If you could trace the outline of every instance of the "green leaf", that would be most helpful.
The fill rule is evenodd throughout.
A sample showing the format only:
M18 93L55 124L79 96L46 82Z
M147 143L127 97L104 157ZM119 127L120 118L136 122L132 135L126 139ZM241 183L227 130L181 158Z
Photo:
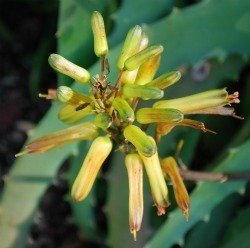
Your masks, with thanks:
M224 200L215 207L212 211L209 220L205 222L203 221L197 224L190 232L185 242L185 248L198 248L202 245L203 248L217 247L223 233L231 218L231 216L234 212L239 204L241 199L239 195L231 195Z
M223 237L223 240L221 244L221 247L229 247L230 244L231 246L237 242L239 242L238 244L244 243L245 244L249 246L249 238L250 237L246 238L246 233L245 231L249 230L250 226L249 222L250 212L250 207L246 207L238 211L238 212L235 218L228 224L228 228L227 228ZM240 242L238 241L241 240Z
M0 211L0 227L1 247L24 247L27 241L27 235L32 219L33 212L37 205L40 197L47 187L52 181L59 167L66 158L76 150L76 144L72 144L54 150L46 154L36 155L27 155L17 159L9 175L7 176L3 193L1 200ZM64 127L66 127L57 120L57 113L61 104L54 104L54 105L40 124L39 124L34 132L30 134L29 141L34 139L47 133L55 131Z
M240 4L233 0L228 0L214 1L208 0L199 4L193 5L193 7L186 8L182 10L175 10L166 18L150 26L147 31L149 35L149 38L152 43L158 43L163 45L165 49L161 63L161 70L171 70L176 68L182 64L194 64L205 59L213 57L224 61L227 56L231 54L241 54L249 57L250 49L249 43L250 41L250 29L240 28L242 17L250 15L250 1L244 1ZM222 13L222 9L226 9L226 11Z
M149 24L170 13L172 9L173 5L173 0L135 0L128 0L123 2L119 9L114 13L111 16L114 22L114 29L111 34L109 38L109 42L112 46L122 41L125 37L127 32L132 26L136 25L140 25L145 23ZM137 13L132 15L130 14L136 12Z
M225 183L200 183L192 193L191 196L191 211L189 221L185 222L182 215L178 209L169 214L168 220L164 224L152 239L148 242L147 247L169 247L177 243L179 244L183 244L183 240L185 233L199 221L209 219L212 209L219 203L228 196L233 193L237 192L241 194L244 190L246 182L242 181L229 181ZM243 171L248 169L248 164L250 148L250 140L249 140L239 147L231 150L227 158L216 167L215 171L226 171L230 172L239 171Z
M240 229L242 230L238 233L238 235L233 236L232 239L230 239L228 243L220 247L225 248L235 248L233 247L248 248L250 245L250 241L249 236L250 230L250 226L248 226L244 229ZM248 217L249 219L249 216Z

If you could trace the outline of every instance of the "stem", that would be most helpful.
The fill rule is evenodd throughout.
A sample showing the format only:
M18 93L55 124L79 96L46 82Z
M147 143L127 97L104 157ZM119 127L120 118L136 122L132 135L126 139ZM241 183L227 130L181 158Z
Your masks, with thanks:
M182 168L179 168L180 175L181 175L184 180L191 181L214 181L223 182L231 180L250 180L250 171L234 173L221 172L215 173L217 172L205 172L193 171Z

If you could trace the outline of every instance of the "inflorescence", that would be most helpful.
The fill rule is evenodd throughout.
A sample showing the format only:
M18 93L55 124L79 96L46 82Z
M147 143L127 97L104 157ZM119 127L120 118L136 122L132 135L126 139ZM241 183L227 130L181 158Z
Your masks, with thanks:
M143 166L146 171L150 185L153 199L158 215L165 215L165 210L169 205L168 190L164 176L172 182L175 198L185 217L188 218L190 205L189 196L179 172L176 160L172 157L160 158L157 152L157 145L160 141L162 136L167 135L175 126L185 126L211 132L202 122L190 119L193 114L213 114L237 117L232 107L224 107L233 103L239 103L238 92L229 95L225 88L212 90L180 98L163 100L164 90L178 81L182 74L178 71L166 72L158 77L154 78L160 63L163 47L159 45L148 46L148 37L141 27L137 25L129 30L120 55L117 61L119 72L116 83L112 83L108 81L109 67L107 56L109 50L106 35L103 18L99 12L95 11L92 16L91 22L94 39L94 52L100 59L101 73L91 78L90 73L85 69L76 65L56 53L49 56L49 63L53 69L70 77L79 83L88 85L90 94L86 95L67 86L61 86L54 90L49 90L47 95L40 94L40 97L59 101L64 104L57 117L66 124L81 123L40 138L25 146L24 150L15 156L19 156L28 153L41 153L74 141L93 140L92 144L72 187L71 193L74 200L79 201L84 200L88 195L102 165L115 146L125 154L125 164L128 172L129 190L129 224L130 230L136 240L136 232L140 230L143 214ZM151 99L157 100L151 108L138 108L138 101ZM155 124L155 134L152 138L147 132L148 126L153 123ZM92 121L79 122L88 116L92 117Z

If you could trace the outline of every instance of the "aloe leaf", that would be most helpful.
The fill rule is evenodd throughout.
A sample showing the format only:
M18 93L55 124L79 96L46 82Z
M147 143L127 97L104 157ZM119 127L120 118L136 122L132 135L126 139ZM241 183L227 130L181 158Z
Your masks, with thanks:
M114 22L115 26L109 38L109 41L112 46L116 44L122 40L125 36L128 29L134 25L138 25L146 23L148 24L153 22L166 15L169 14L172 9L173 5L173 0L146 0L148 1L142 0L129 0L121 2L123 3L118 10L110 16ZM137 13L134 15L129 14L135 12Z
M203 248L218 247L219 242L227 225L230 220L231 216L237 208L240 202L241 197L236 194L228 197L220 203L212 210L211 215L208 221L204 222L204 221L199 222L190 232L185 242L185 248L199 248L201 244ZM206 242L202 241L206 240Z
M250 1L245 1L240 4L233 0L226 0L216 1L208 0L181 10L174 10L169 16L150 26L147 32L152 43L162 44L166 50L163 55L161 63L161 68L165 70L172 70L183 64L194 64L205 59L213 57L223 61L231 54L240 54L248 57L250 52L250 32L249 28L250 14L249 9L250 5ZM226 10L222 15L222 9ZM242 44L239 46L234 44Z
M250 226L248 226L243 229L236 235L235 235L224 245L220 247L225 248L233 248L239 246L242 248L248 248L250 245L249 235L250 231ZM249 216L248 217L249 219Z
M178 209L170 213L168 219L152 239L148 243L146 247L169 247L175 244L183 244L184 240L183 240L185 233L199 221L209 219L212 209L219 203L228 196L233 193L237 192L241 194L244 192L244 188L246 183L245 181L229 181L225 183L208 183L203 182L198 185L191 195L191 210L189 222L185 222L182 215ZM243 171L248 169L248 164L250 148L250 140L244 143L244 144L237 148L231 149L231 150L227 158L216 167L215 171L227 171L231 172L238 171Z
M52 182L53 178L62 162L66 159L68 155L73 153L76 149L76 144L71 144L54 150L45 155L44 154L38 155L28 155L17 159L10 173L6 178L4 190L1 200L0 211L0 227L1 247L24 247L28 237L26 235L29 230L29 227L32 220L32 215L38 203L40 197L48 185ZM37 137L41 136L45 133L53 132L64 127L57 119L57 112L60 106L59 104L54 104L54 105L40 124L36 128L35 132L31 133L29 140L32 140Z
M223 239L220 245L222 247L228 247L230 243L231 244L235 243L235 240L237 240L241 239L240 243L244 243L249 246L249 238L246 239L245 230L248 230L248 232L250 227L249 223L250 211L250 207L245 207L237 212L237 214L234 219L232 219L225 231L225 233L223 237ZM242 230L244 230L243 232L243 236L242 234Z

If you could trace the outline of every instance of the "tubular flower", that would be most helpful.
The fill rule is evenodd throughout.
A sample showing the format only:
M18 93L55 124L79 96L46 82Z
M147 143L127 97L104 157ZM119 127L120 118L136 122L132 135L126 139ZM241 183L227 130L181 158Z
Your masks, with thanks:
M136 239L136 232L140 230L143 214L143 163L141 159L138 154L127 154L125 158L125 163L127 168L129 185L129 223L130 231L134 236L135 241Z
M189 196L185 186L179 172L176 161L173 157L168 157L161 160L161 163L162 169L166 176L169 176L173 186L175 198L178 205L181 209L185 218L188 219L190 204Z
M79 89L89 87L89 93L85 94L80 90L76 90L66 86L61 86L54 90L49 89L48 94L39 94L40 97L60 102L62 106L58 114L59 121L72 126L37 139L25 146L24 150L15 155L19 156L28 153L41 153L56 148L74 141L92 140L93 142L85 158L82 166L76 178L71 191L73 199L77 201L85 199L88 195L100 170L101 166L114 148L125 154L125 164L128 172L129 188L129 225L131 233L136 237L136 232L140 230L143 213L143 191L142 172L144 167L150 184L153 201L157 209L158 216L164 214L169 205L168 190L164 175L168 176L172 182L177 203L187 218L189 211L189 199L187 191L180 176L174 159L170 157L162 160L158 154L157 143L161 142L161 137L168 134L174 127L183 126L195 128L205 132L209 131L202 122L191 119L187 116L195 114L212 114L232 116L238 118L232 107L224 107L235 103L239 103L238 92L229 95L225 88L212 90L181 98L158 100L163 98L165 89L176 83L182 77L179 71L166 72L159 76L154 78L160 63L161 52L165 49L160 45L148 46L148 38L141 27L137 25L129 30L117 61L118 75L115 84L108 80L109 66L107 56L109 51L103 18L99 12L95 11L92 16L91 23L94 39L94 46L95 54L100 58L101 72L94 76L85 69L71 62L56 53L49 56L49 63L53 69L70 77L80 84ZM151 100L158 99L151 107L138 109L138 102L142 100ZM155 129L155 138L150 136L147 129L152 122ZM83 121L88 116L88 122Z

